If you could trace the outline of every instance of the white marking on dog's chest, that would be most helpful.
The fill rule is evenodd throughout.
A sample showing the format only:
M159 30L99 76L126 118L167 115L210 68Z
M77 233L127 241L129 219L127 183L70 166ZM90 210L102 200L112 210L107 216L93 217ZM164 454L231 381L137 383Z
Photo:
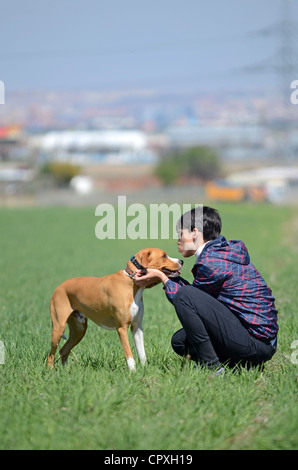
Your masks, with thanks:
M142 314L143 312L143 302L142 297L144 289L142 288L140 288L137 292L132 303L130 307L131 320L132 322L139 313Z

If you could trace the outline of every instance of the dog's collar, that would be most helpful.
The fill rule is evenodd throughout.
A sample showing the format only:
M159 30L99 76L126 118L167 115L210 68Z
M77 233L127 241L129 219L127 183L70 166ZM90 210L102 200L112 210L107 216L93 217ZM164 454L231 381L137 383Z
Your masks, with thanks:
M125 268L123 271L125 275L126 275L132 279L134 280L135 279L134 275L135 277L135 272L129 269L130 268Z
M145 269L136 259L135 255L133 255L132 257L131 255L130 262L138 269ZM135 271L132 270L127 267L123 270L124 273L132 279L134 280L135 278Z
M136 259L135 255L134 255L130 258L130 262L132 262L137 269L145 269Z

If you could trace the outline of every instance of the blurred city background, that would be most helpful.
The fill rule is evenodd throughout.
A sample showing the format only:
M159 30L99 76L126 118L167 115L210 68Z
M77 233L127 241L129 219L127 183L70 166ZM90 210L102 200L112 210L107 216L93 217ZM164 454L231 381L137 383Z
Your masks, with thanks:
M129 199L141 202L267 201L276 204L298 204L298 80L298 0L253 0L242 2L231 0L138 1L56 0L49 2L10 0L1 4L0 55L0 206L37 205L96 205L102 202L116 202L118 195L124 194Z

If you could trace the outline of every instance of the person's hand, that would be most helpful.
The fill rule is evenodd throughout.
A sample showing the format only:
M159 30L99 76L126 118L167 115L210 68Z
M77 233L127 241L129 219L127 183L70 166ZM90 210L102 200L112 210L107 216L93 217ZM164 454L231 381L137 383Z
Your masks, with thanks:
M149 268L145 270L137 270L134 277L135 283L140 287L145 288L150 287L161 282L165 283L168 279L166 275L157 269Z

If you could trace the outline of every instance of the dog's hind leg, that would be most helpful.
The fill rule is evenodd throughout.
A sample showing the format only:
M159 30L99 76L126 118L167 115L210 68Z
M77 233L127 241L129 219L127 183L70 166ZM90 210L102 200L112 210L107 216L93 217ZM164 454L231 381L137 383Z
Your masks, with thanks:
M57 324L59 323L53 322L52 325L52 336L50 353L49 354L47 360L48 367L53 368L54 364L55 354L61 338L64 332L66 324L62 325Z
M87 318L82 314L80 312L74 311L69 317L67 321L69 328L69 337L67 341L64 345L59 351L62 363L64 365L66 364L69 354L73 347L77 345L81 341L85 334L87 329Z
M61 293L56 290L51 300L50 305L50 309L52 324L52 332L51 349L47 359L47 363L50 368L53 368L54 364L55 355L58 345L63 334L65 329L67 320L73 310L69 302L68 298L61 295Z

